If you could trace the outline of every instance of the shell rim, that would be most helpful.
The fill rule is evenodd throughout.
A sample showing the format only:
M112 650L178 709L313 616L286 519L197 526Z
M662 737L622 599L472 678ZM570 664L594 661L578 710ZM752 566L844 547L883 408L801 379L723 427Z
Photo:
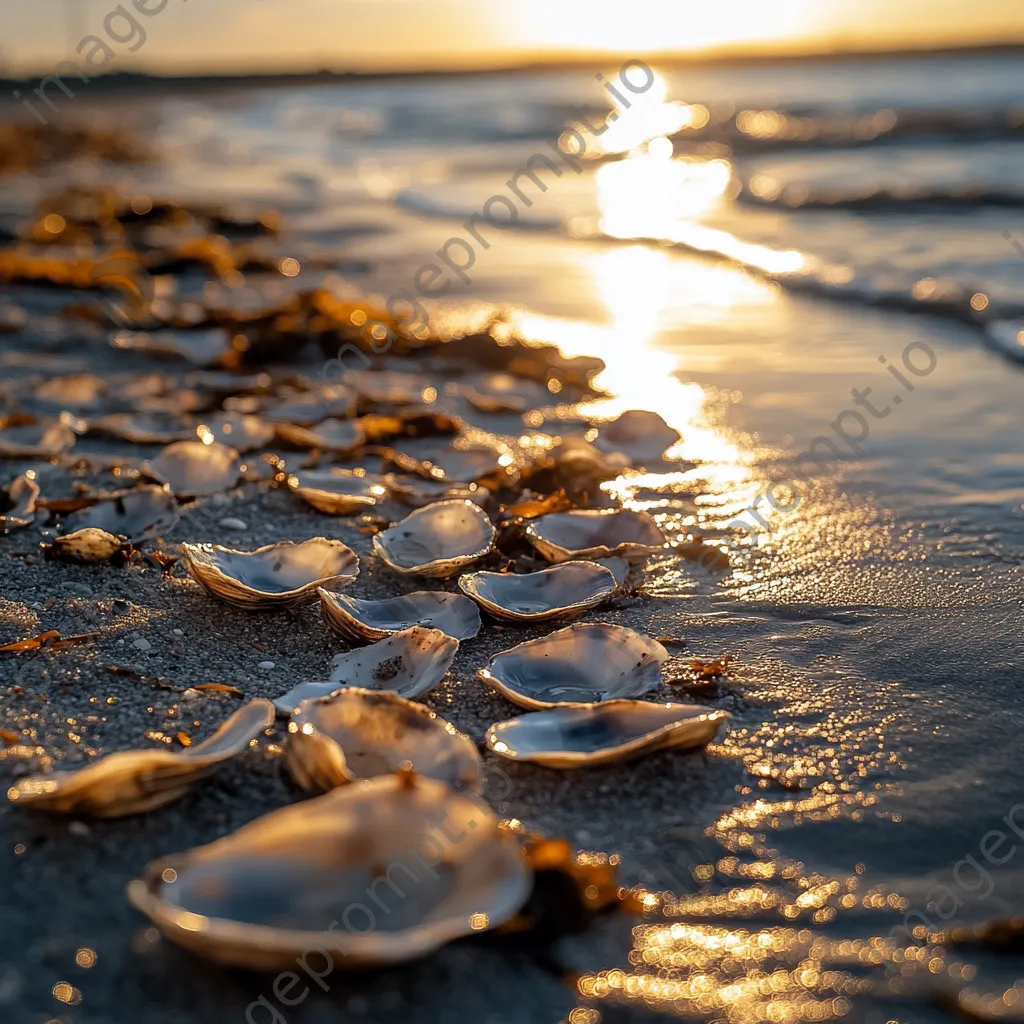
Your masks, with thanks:
M581 613L593 608L614 595L618 585L611 570L585 558L558 563L536 572L522 575L535 575L560 571L561 566L574 564L592 566L603 571L611 582L607 591L603 588L598 595L555 608L534 612L516 612L485 597L477 591L472 591L468 588L475 586L479 577L486 575L503 575L499 573L480 571L463 575L458 579L458 584L463 593L497 618L507 621L532 622L539 623L575 613Z
M450 570L446 575L452 575L457 569L469 564L487 555L493 548L496 536L496 530L487 513L472 501L468 499L447 499L429 503L414 510L401 520L384 531L373 536L373 553L378 557L392 570L401 574L432 575L431 570L443 568ZM450 504L457 504L466 506L472 510L474 516L487 523L489 535L485 546L471 554L463 554L447 557L439 557L411 567L399 565L392 560L380 539L382 535L413 518L423 515L428 509Z
M210 590L209 584L201 577L205 571L220 582L228 581L234 586L241 587L244 592L270 604L281 604L310 596L312 591L327 584L336 584L343 580L350 584L358 578L360 571L359 555L340 540L320 536L301 541L277 541L250 551L242 551L213 543L203 542L198 544L182 543L181 547L187 569L194 580ZM324 541L330 544L339 545L351 554L355 560L353 573L345 573L319 578L289 591L279 592L261 591L226 573L217 565L210 563L197 563L191 552L204 548L245 556L254 556L264 554L269 550L278 547L299 547L312 541ZM232 603L229 599L214 591L214 595ZM197 568L197 564L202 564L202 571Z
M573 762L572 767L599 767L607 763L602 758L606 756L616 760L635 752L657 752L663 742L675 730L685 723L705 718L718 724L716 734L732 716L723 709L712 708L699 715L676 719L631 740L592 752L547 750L531 755L525 755L499 751L493 746L498 733L511 724L529 716L520 716L490 725L483 738L488 750L497 756L510 761L540 764L547 767L570 767L564 764L551 765L550 758ZM544 709L550 711L585 709L593 713L602 714L599 708L608 709L615 705L645 703L655 707L699 708L700 706L674 701L648 702L627 698L614 698L608 701L566 704ZM713 736L707 743L715 741Z

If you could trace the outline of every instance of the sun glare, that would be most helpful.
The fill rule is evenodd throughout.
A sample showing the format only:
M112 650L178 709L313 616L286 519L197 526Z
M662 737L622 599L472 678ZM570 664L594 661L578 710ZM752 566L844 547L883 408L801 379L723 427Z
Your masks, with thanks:
M714 4L681 3L669 4L662 0L633 0L626 6L615 0L591 0L582 10L580 5L559 0L525 0L514 6L514 21L522 42L540 49L562 51L604 51L646 53L712 49L729 45L788 40L808 36L816 26L822 6L815 0L721 0Z

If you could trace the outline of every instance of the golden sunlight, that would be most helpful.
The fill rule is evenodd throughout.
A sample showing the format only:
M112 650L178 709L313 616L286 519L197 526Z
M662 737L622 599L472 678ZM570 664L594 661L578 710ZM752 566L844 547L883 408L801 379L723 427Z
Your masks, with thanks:
M814 0L722 0L712 5L688 3L668 4L663 0L633 0L625 7L616 0L590 0L584 11L575 5L553 3L549 0L524 0L515 7L515 24L522 42L545 50L568 51L599 51L641 53L701 50L730 45L791 40L812 34L821 19L821 4Z

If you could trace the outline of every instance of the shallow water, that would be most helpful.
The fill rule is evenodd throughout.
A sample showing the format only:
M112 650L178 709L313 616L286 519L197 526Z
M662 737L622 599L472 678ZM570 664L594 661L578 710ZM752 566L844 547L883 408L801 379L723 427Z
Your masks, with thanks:
M1019 55L668 70L602 140L609 156L558 176L511 229L482 228L489 242L431 311L434 325L458 324L505 307L522 334L605 360L603 412L651 408L684 433L678 453L696 466L670 475L625 476L612 486L635 507L654 511L668 531L720 536L734 556L731 570L715 577L684 563L653 564L645 612L651 635L679 635L696 655L737 652L745 702L704 771L743 765L735 791L725 787L717 809L632 861L668 918L637 928L627 962L582 974L574 1024L594 1024L614 1004L728 1021L857 1019L917 1021L948 1019L933 1003L939 991L978 990L990 1012L1014 1013L1019 962L917 947L900 925L928 931L1023 911L1021 701L1024 493L1016 335L1024 261L1013 240L1024 242L1024 108L1020 108ZM122 190L272 203L286 211L286 238L301 262L320 249L371 265L351 286L386 298L404 286L493 194L582 107L596 124L607 98L588 72L548 72L486 79L397 81L225 94L210 104L170 97L152 103L166 164L118 171ZM778 137L791 117L814 118L820 136L787 142ZM47 182L23 179L1 201L15 209ZM798 459L820 437L825 466ZM869 387L876 414L854 400ZM991 832L1009 837L995 852Z

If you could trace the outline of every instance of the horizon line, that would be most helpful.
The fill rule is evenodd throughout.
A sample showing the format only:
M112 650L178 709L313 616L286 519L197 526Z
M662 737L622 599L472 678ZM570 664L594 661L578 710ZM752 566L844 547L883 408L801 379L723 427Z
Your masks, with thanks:
M168 81L329 77L345 78L464 75L524 72L545 69L556 69L635 59L662 66L707 65L711 64L792 62L837 59L940 56L1014 52L1024 50L1023 37L1012 41L889 47L883 46L836 46L811 49L748 49L741 47L726 47L693 52L676 50L654 52L637 55L624 51L602 50L546 55L537 59L513 59L475 64L459 64L447 67L428 65L391 65L354 67L315 65L298 66L259 70L259 62L247 66L241 63L230 70L217 71L200 66L190 70L145 70L125 68L96 75L91 80L97 82L127 77ZM46 67L12 77L0 73L0 82L26 83L50 73L61 64L71 62L71 58L63 58Z

